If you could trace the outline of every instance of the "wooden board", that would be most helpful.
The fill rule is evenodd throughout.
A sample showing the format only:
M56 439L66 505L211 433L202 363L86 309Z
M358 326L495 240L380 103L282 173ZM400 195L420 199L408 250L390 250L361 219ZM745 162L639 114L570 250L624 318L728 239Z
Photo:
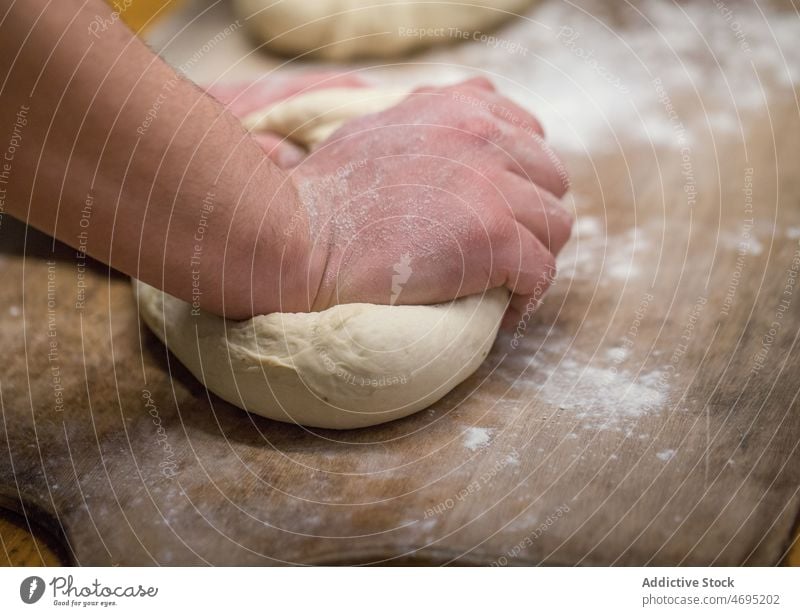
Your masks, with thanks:
M0 521L0 566L31 566L35 567L48 566L61 566L67 563L68 559L63 552L61 543L51 537L45 532L31 524L31 520L3 509Z
M248 415L208 394L138 322L128 280L97 264L81 262L72 251L4 216L0 228L0 344L6 362L0 374L0 505L14 509L61 537L72 562L83 564L305 564L374 563L698 565L777 564L789 548L800 501L800 378L800 291L791 286L800 249L800 129L796 88L764 75L764 104L738 108L740 123L733 131L707 120L722 107L717 92L669 90L670 102L691 134L688 176L677 132L657 142L628 131L617 140L562 152L575 185L569 205L579 213L578 233L561 259L562 275L540 311L521 330L517 349L508 333L500 337L482 369L431 409L382 427L350 432L307 430ZM635 12L603 16L619 32L640 33ZM461 48L438 53L474 65Z

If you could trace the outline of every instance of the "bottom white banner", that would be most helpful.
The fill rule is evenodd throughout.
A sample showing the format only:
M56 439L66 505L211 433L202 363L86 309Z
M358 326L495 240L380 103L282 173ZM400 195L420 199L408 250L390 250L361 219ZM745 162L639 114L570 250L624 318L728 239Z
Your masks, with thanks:
M138 614L155 609L160 615L171 609L203 614L231 613L254 609L266 613L323 613L328 615L393 614L407 616L415 610L427 614L439 610L469 615L504 611L516 613L551 613L564 610L624 614L659 613L682 614L800 614L800 569L777 568L345 568L0 568L0 603L3 614L81 613Z

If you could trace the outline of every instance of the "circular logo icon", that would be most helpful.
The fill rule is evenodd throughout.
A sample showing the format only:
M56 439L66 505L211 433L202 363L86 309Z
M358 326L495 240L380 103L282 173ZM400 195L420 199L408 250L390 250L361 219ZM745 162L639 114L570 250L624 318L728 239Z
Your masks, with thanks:
M45 582L41 577L35 576L30 576L23 580L20 586L20 596L23 602L27 604L32 604L40 600L44 593L45 589Z

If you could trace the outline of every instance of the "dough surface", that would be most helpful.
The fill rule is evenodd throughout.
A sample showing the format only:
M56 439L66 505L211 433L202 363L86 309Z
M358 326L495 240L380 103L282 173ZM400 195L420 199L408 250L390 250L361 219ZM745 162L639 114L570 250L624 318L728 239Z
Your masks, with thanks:
M334 60L344 60L362 57L396 57L442 41L457 41L487 34L482 30L488 30L526 9L533 0L470 0L462 4L455 2L438 2L434 0L416 0L407 3L395 0L234 0L234 7L240 19L246 23L252 35L269 49L285 55L303 55Z
M398 103L407 96L408 92L379 88L325 88L311 91L277 103L265 109L251 113L242 120L243 125L250 131L270 131L276 133L310 149L328 137L343 123L349 119L362 115L379 112Z
M393 306L366 304L344 304L317 313L277 313L234 322L202 311L195 315L190 304L134 279L134 289L142 319L184 365L212 392L247 411L276 420L315 427L345 429L370 426L407 416L434 403L474 372L485 358L495 339L509 296L503 288L432 306ZM346 90L330 89L300 95L243 119L245 125L255 130L273 130L310 148L333 132L346 119L388 107L402 98L403 94L365 89Z

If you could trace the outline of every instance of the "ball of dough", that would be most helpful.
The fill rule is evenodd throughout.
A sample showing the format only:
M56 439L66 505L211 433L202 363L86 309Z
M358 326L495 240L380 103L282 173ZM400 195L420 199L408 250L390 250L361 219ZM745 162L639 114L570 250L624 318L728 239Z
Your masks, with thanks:
M250 32L269 49L285 55L303 55L341 61L361 57L396 57L442 41L455 41L481 34L527 8L533 0L471 0L463 4L426 0L406 2L393 0L234 0L234 7L240 19L245 22Z
M191 305L138 281L134 288L143 320L197 379L218 396L250 412L276 420L323 428L348 429L375 425L410 415L437 401L476 370L491 349L508 298L505 291L496 289L482 296L470 296L451 303L432 306L387 306L367 304L344 304L316 313L276 313L238 322L205 313L193 317Z
M276 313L236 322L200 311L197 315L190 304L134 279L135 293L142 319L199 381L218 396L243 409L275 420L322 428L348 429L375 425L410 415L440 399L477 369L493 345L509 297L503 288L434 306L393 306L366 304L345 304L315 313ZM308 92L249 115L243 122L252 130L270 130L291 138L310 149L348 119L391 106L403 97L405 93L368 89L333 89Z

